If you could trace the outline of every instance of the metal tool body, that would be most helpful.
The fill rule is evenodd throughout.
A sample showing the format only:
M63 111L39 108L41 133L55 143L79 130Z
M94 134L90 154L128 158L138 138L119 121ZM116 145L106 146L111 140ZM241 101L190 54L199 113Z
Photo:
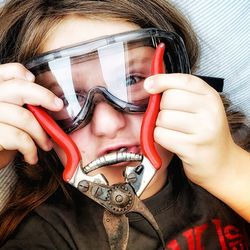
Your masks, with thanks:
M139 198L152 179L156 172L161 166L161 160L154 146L153 132L157 115L159 110L160 98L160 94L150 95L149 103L142 123L141 136L141 140L142 154L134 154L126 152L122 153L109 154L90 163L86 167L82 166L81 156L78 148L72 140L42 108L29 105L26 106L34 115L45 130L53 139L65 151L67 158L67 163L63 175L64 180L80 190L80 191L105 208L103 222L107 232L110 244L111 250L126 249L128 240L129 230L128 219L126 215L131 212L139 213L147 220L156 232L160 240L164 246L163 238L159 228L153 216L143 203ZM89 173L99 168L121 162L130 162L134 161L139 163L136 167L132 166L127 166L124 174L125 182L109 186L105 176L101 174L90 176ZM152 64L152 74L158 74L164 72L163 64L164 44L160 44L157 48L155 54Z
M129 223L128 219L127 214L132 212L139 214L146 219L155 231L159 238L159 239L164 247L164 242L162 234L156 221L151 213L140 199L139 199L130 183L123 183L115 184L111 186L89 182L84 180L79 183L78 188L81 192L105 208L103 220L103 223L109 238L110 246L112 250L121 250L126 249L129 235Z

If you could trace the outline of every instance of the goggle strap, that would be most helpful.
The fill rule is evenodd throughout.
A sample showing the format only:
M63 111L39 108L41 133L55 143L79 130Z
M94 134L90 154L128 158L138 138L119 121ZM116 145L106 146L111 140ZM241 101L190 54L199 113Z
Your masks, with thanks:
M212 77L207 76L195 75L196 76L202 79L203 80L212 87L218 92L223 92L224 80L224 78Z

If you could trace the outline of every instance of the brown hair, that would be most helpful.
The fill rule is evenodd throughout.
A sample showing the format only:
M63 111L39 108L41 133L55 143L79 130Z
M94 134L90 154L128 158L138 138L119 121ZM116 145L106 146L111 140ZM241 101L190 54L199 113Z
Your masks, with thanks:
M181 14L171 5L165 0L108 0L104 1L64 0L10 0L2 9L0 15L1 30L0 31L0 63L17 62L23 63L29 58L39 54L48 36L63 18L69 15L77 15L89 18L108 19L122 19L129 22L133 22L143 28L154 27L170 31L175 31L182 37L186 47L192 69L194 69L196 65L198 57L198 45L196 37L189 24ZM16 167L19 179L17 184L18 188L14 190L12 196L0 218L0 243L5 241L15 230L20 221L32 210L44 201L60 187L64 188L60 175L62 170L59 161L53 153L48 154L40 151L39 163L34 167L30 167L21 161L20 157L17 157ZM229 118L233 125L233 129L239 131L244 120L244 116L231 112L229 116L238 118ZM238 143L242 146L247 144L245 141L238 139ZM243 138L243 136L237 136L237 138Z
M194 66L197 60L198 52L198 45L196 37L189 24L177 10L165 0L155 0L151 1L143 0L88 1L62 0L49 1L35 0L28 1L16 0L11 0L2 10L0 18L1 23L0 40L0 45L1 63L12 62L10 61L24 62L26 59L38 54L42 47L48 36L64 17L70 15L77 15L89 18L122 19L129 22L133 22L143 28L154 27L170 31L175 31L181 35L185 43L190 61L191 65Z

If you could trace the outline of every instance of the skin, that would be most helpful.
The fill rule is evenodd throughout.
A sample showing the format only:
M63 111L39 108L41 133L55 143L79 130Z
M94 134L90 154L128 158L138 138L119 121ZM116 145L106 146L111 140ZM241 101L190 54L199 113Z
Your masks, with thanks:
M62 105L62 101L53 94L53 93L38 85L33 83L34 77L23 65L16 63L11 63L0 66L0 88L1 92L0 103L0 136L0 168L6 166L14 157L17 151L21 152L24 156L24 159L29 163L34 165L37 161L37 153L36 144L46 151L51 150L53 144L49 139L45 132L30 112L26 109L22 107L24 104L29 103L33 105L40 105L54 111L61 109Z
M143 194L143 199L151 196L159 191L166 182L167 172L167 167L174 153L178 155L183 162L185 172L190 180L203 187L226 203L246 219L250 221L250 200L249 191L250 168L249 170L250 155L235 144L231 136L222 102L217 92L200 79L194 76L181 74L164 74L147 78L144 84L146 90L150 93L162 93L161 105L155 129L154 136L158 151L163 161L163 166ZM13 158L16 151L20 151L28 163L33 164L37 161L36 148L38 146L45 150L50 150L53 145L44 131L30 112L22 106L26 103L43 106L47 109L56 111L62 109L62 102L50 91L34 83L34 76L19 64L0 65L0 167L4 167ZM85 164L95 159L101 154L108 150L113 150L127 145L131 151L140 152L139 135L142 115L132 115L118 112L106 103L101 102L96 106L91 122L85 127L75 132L70 135L80 149ZM107 20L90 20L82 18L70 17L61 22L49 37L43 48L43 52L49 51L64 46L102 36L140 28L133 24L121 21ZM111 184L123 180L122 173L124 166L120 165L101 169ZM61 149L54 145L55 149L63 163L65 163L65 156ZM69 37L64 34L71 34Z
M190 180L199 185L215 196L223 201L249 222L250 222L250 198L249 194L250 186L250 154L235 144L231 136L222 102L218 94L215 90L196 77L182 74L171 74L167 75L162 75L152 76L146 79L143 86L152 94L164 92L161 101L161 107L156 124L155 135L155 141L172 152L176 153L182 161L185 173Z

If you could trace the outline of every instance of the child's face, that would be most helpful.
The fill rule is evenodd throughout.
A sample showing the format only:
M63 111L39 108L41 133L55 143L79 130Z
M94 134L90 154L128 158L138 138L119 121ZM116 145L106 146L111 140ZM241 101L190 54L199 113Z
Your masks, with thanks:
M122 148L126 148L130 152L137 153L141 153L140 142L140 131L143 114L134 114L122 113L114 108L109 104L103 101L96 104L91 121L84 127L69 134L77 145L81 153L84 165L111 151L117 151ZM134 24L122 21L105 21L93 20L77 17L71 17L66 19L51 33L43 47L43 52L52 50L98 37L139 29L140 27ZM160 153L162 160L162 167L157 173L155 177L143 194L142 198L148 197L159 191L166 181L166 168L172 158L173 154L157 145L158 152ZM120 163L115 165L101 168L92 173L102 172L111 184L124 181L123 172L128 163ZM63 163L65 162L65 156L63 151L59 147L55 146L56 151ZM94 67L87 73L95 76L95 72Z

